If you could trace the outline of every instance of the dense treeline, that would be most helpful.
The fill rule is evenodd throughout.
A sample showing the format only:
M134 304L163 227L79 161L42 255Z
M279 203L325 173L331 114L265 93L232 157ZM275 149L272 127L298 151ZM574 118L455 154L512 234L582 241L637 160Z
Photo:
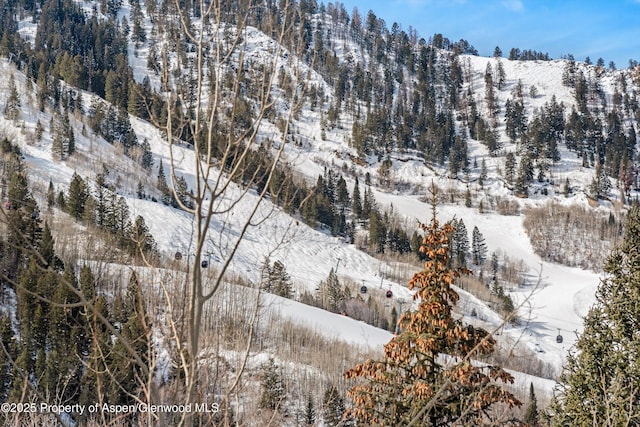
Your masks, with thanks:
M0 51L7 56L11 53L13 59L28 76L38 83L46 95L53 95L59 78L72 86L91 91L112 101L126 102L129 83L133 81L128 62L127 40L115 19L101 19L96 15L88 17L78 4L69 0L43 1L39 6L26 2L3 2L3 19L6 24L0 30ZM25 41L18 35L16 22L7 22L11 17L23 14L23 10L37 12L38 30L34 41Z
M526 95L534 98L538 95L534 86L525 94L519 81L505 105L498 105L496 91L504 89L506 77L501 61L502 51L496 46L494 68L487 66L485 100L477 99L474 94L461 93L462 85L469 82L458 55L462 53L474 54L474 48L464 41L453 43L437 33L426 42L410 29L407 33L394 23L391 29L371 11L364 17L355 9L350 17L341 4L318 7L317 14L331 18L311 22L313 43L309 44L316 69L334 89L336 98L327 111L326 122L329 127L337 126L341 113L348 112L355 115L350 142L361 157L374 153L380 162L393 151L413 150L429 162L448 166L451 177L469 169L467 139L474 138L486 144L492 155L500 154L503 142L497 132L500 121L505 121L508 138L517 145L517 153L521 158L519 167L511 180L516 193L526 197L532 182L550 182L549 167L560 159L560 148L563 144L582 158L586 167L601 167L605 176L621 179L627 192L638 174L634 162L638 105L635 92L630 90L629 74L620 73L616 94L609 105L599 85L598 75L584 76L570 56L565 81L574 86L578 109L570 113L553 98L539 113L530 116L524 109ZM380 67L366 67L358 61L339 62L332 52L332 36L354 42L376 60ZM514 48L509 53L509 60L550 60L548 54ZM486 103L489 115L480 115L481 101ZM595 198L606 196L606 189L599 189L594 194ZM602 64L590 69L602 74ZM599 98L602 104L597 105L592 101ZM460 118L467 128L460 127Z
M3 171L2 181L7 183L2 236L0 240L0 256L2 272L0 286L3 295L13 295L16 301L15 312L3 312L0 316L1 343L0 360L0 395L5 402L25 403L44 399L48 402L91 404L107 402L111 404L133 404L143 394L144 382L149 375L150 326L136 273L132 273L128 284L107 283L107 279L96 275L88 264L78 266L76 259L60 259L55 250L55 241L48 223L43 221L40 209L31 192L19 149L5 139L1 143ZM90 210L86 204L90 197L81 179L76 174L66 197L61 193L59 200L66 200L65 207L70 215L80 218ZM123 248L137 247L132 252L155 250L153 241L139 216L131 234L120 238ZM87 415L69 414L78 421ZM48 202L53 203L53 195L48 195ZM104 291L107 287L112 290L108 296Z
M504 176L518 195L526 196L533 181L550 182L549 169L559 159L561 144L583 159L583 166L596 168L603 177L593 186L592 197L607 197L605 176L620 179L625 193L634 185L638 174L635 159L635 123L640 116L637 98L628 75L620 72L615 95L608 101L598 81L604 71L603 62L584 68L568 55L563 81L575 90L576 108L570 111L553 99L539 112L529 116L524 108L526 96L536 97L534 87L527 95L519 82L504 105L499 104L497 92L504 90L506 79L499 46L495 49L492 62L487 64L484 99L462 89L471 80L459 55L478 53L466 39L454 42L437 33L426 40L410 28L405 31L395 22L390 27L372 11L363 14L356 8L349 14L342 4L301 1L293 21L297 31L287 31L283 40L290 52L302 51L302 56L334 90L331 98L313 83L301 92L293 88L287 72L281 71L279 85L292 106L300 96L312 108L322 109L324 131L338 126L346 113L353 116L350 143L361 158L372 154L382 161L393 152L413 152L426 162L446 166L451 177L470 172L468 139L483 141L493 156L499 154L504 144L497 131L503 121L510 141L516 143L520 162L512 177ZM63 95L59 81L95 93L112 106L91 109L92 129L109 141L123 142L126 151L137 144L129 129L127 113L165 124L166 110L157 91L167 85L166 73L172 66L168 58L174 51L182 77L180 92L187 94L194 90L193 66L187 53L193 48L181 32L175 30L173 3L151 1L133 2L129 19L117 19L120 1L102 1L91 14L70 0L34 2L23 1L3 3L0 53L11 57L39 87L38 95L41 109L47 104L57 107ZM258 64L247 62L236 77L219 80L230 90L236 80L244 97L235 108L231 123L217 122L221 140L228 131L239 136L253 128L252 110L261 100L262 90L252 77ZM278 35L271 24L279 12L277 4L253 5L246 22L236 18L246 5L229 2L222 12L225 20L240 26L252 25L270 35ZM149 73L161 77L161 88L153 88L148 77L136 83L128 58L128 42L133 42L135 51L144 43L161 40L158 34L165 34L167 43L149 43L147 66ZM19 37L15 17L31 13L38 22L38 32L32 45ZM355 59L339 58L335 50L338 43L352 43L374 60L368 63ZM511 48L508 60L548 60L548 54ZM176 117L172 120L181 139L192 145L202 137L190 134L190 127L181 125L187 117ZM189 18L197 20L199 11L189 1L183 5ZM177 100L173 114L182 115L191 100ZM279 112L267 111L268 120L279 121ZM145 18L151 23L152 31L145 30ZM319 221L333 228L333 220ZM327 214L319 211L316 215L325 218Z
M315 185L309 186L304 179L295 175L284 165L277 166L271 180L266 178L271 159L270 154L262 147L245 158L243 167L238 168L237 180L241 183L253 181L258 191L266 190L272 201L280 206L289 214L298 215L306 223L313 227L326 228L332 235L344 237L349 243L354 243L357 229L365 229L367 235L365 247L375 253L393 252L400 254L419 251L416 240L411 240L403 226L393 213L385 212L376 202L371 185L371 178L367 173L363 190L356 176L352 191L348 187L347 182L341 174L329 168L325 168L324 173L318 176ZM168 187L160 164L158 179L158 188L164 196L163 200L164 204L173 205L171 199L172 195Z
M301 1L294 22L298 30L286 32L283 43L293 52L301 45L303 56L334 90L331 98L313 83L303 91L296 90L288 73L281 69L278 81L283 94L293 105L299 96L313 108L322 108L324 129L340 126L342 116L349 113L354 118L349 142L361 159L374 154L380 164L378 184L393 189L391 153L412 152L430 163L446 166L450 178L477 173L479 182L486 180L486 169L470 165L468 139L476 139L486 145L491 155L506 154L503 177L515 194L526 197L535 183L543 193L553 184L551 167L560 160L560 147L564 146L597 172L588 192L592 198L607 198L612 185L609 178L618 178L623 194L628 195L638 179L635 124L640 116L632 74L619 73L612 99L606 97L599 80L604 72L603 61L590 68L580 65L569 55L562 81L575 92L576 106L570 111L553 97L532 115L525 110L526 98L537 96L533 87L526 94L521 82L516 83L503 106L498 101L497 91L504 90L507 80L498 46L484 74L484 98L463 89L471 78L460 54L478 54L468 41L453 42L439 33L425 40L412 29L405 31L395 22L390 27L371 10L365 16L356 9L349 15L342 4ZM109 142L123 145L125 153L138 159L147 170L153 166L148 144L139 142L130 125L129 114L165 124L167 108L148 76L136 83L129 61L128 42L134 42L135 50L163 31L169 44L150 43L147 64L149 74L161 76L161 89L168 83L162 75L169 70L168 57L173 49L184 72L181 94L193 90L188 40L175 28L173 3L133 2L129 20L117 20L120 1L103 1L90 13L68 0L40 2L20 1L3 3L0 52L11 57L38 86L39 108L52 107L55 113L51 123L56 157L62 160L74 153L74 134L67 115L82 106L80 94L62 87L61 82L94 93L108 102L93 99L87 113L89 128ZM367 185L362 196L358 181L350 192L343 177L329 169L312 185L292 176L287 168L279 168L271 180L266 181L269 150L265 147L247 156L236 180L244 184L255 179L259 190L266 187L273 200L314 227L319 225L353 242L359 225L368 229L367 245L372 251L404 253L415 249L405 231L377 206ZM254 127L252 114L262 95L252 76L259 64L247 62L237 75L220 80L229 92L236 81L244 98L237 100L229 123L219 116L214 124L222 147L227 134L241 135ZM237 19L241 5L230 2L222 12L226 21L242 26L252 25L271 35L276 35L269 22L280 13L276 5L253 5L246 22ZM158 189L164 204L190 207L189 188L181 177L174 183L179 197L175 198L162 172L158 169ZM176 100L173 110L176 135L189 144L204 143L183 124L188 117L188 99ZM375 60L368 63L355 59L344 61L334 53L337 41L353 43ZM31 45L17 34L16 17L31 13L38 22L38 32ZM509 60L549 60L547 54L514 48L509 53ZM498 130L503 122L506 135L516 150L506 152ZM19 104L7 103L5 118L17 117ZM184 6L188 16L197 20L198 12L189 1ZM280 113L272 109L265 112L268 119L278 123ZM225 157L228 168L237 160L233 155ZM148 19L153 30L147 34L143 22ZM220 158L224 153L213 150L212 157ZM291 128L285 137L295 141ZM564 194L572 192L567 180Z

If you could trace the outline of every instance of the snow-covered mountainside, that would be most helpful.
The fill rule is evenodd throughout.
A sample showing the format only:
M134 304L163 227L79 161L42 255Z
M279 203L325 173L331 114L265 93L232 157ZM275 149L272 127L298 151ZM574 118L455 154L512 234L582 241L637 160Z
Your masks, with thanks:
M317 13L313 20L330 53L322 66L285 48L273 49L277 42L254 26L243 33L243 64L272 64L292 75L299 72L306 87L320 93L314 101L300 94L300 107L294 112L293 95L287 93L283 77L272 82L274 111L256 126L257 139L274 151L284 143L281 165L314 193L319 176L327 182L328 171L342 178L351 198L357 185L367 193L389 225L394 222L409 236L431 218L429 188L434 184L440 191L436 214L441 221L462 220L470 234L475 226L483 235L487 249L482 263L467 262L474 276L490 287L492 253L505 277L508 267L516 270L512 281L504 281L505 291L517 308L517 322L506 322L497 305L460 283L456 316L494 332L502 346L546 366L545 379L538 378L536 384L548 398L568 352L582 328L582 319L593 303L602 268L595 264L588 269L552 262L534 246L525 224L528 210L556 204L587 209L594 218L611 214L620 222L627 201L638 197L635 179L635 107L627 108L615 126L614 108L636 102L634 70L607 70L571 60L523 61L473 56L434 49L435 65L425 66L433 76L433 91L422 88L423 83L404 59L392 77L397 53L380 62L354 37L344 35L348 26ZM227 279L255 283L262 281L265 260L282 262L294 286L291 300L267 295L267 305L285 318L347 343L380 351L392 334L357 320L302 304L309 295L315 295L332 270L354 293L353 298L375 298L386 316L412 308L412 296L406 280L421 267L414 254L375 251L367 219L356 218L350 203L344 212L352 232L337 232L319 219L311 225L302 208L288 210L270 193L260 204L261 191L233 182L215 203L220 214L212 218L203 252L211 270L222 269L228 259ZM0 115L0 135L19 145L29 169L29 180L39 201L44 207L48 185L66 193L75 174L84 178L93 192L99 174L128 207L131 219L141 215L156 243L163 268L169 269L178 251L187 261L194 249L194 215L163 202L156 182L160 163L193 190L201 179L193 168L200 160L190 140L167 144L166 135L151 118L128 117L138 143L147 142L153 166L145 168L120 144L112 144L89 124L101 99L97 94L60 82L61 92L73 89L79 93L79 108L69 115L76 151L61 161L55 142L59 107L37 105L41 89L29 73L4 57L0 62L0 74L13 77L0 80L0 106L6 106L16 89L20 104L18 116ZM167 47L167 62L179 63L180 49L173 53L168 34L162 34L145 10L142 22L148 38L137 42L129 34L128 57L132 80L162 93L163 75L152 71L149 64ZM586 143L568 144L569 117L576 111L595 118L603 135L592 147ZM355 77L360 70L371 78L393 77L382 106L369 102L357 90ZM534 132L559 104L565 122L556 135L542 137L545 143L531 149ZM73 243L82 251L95 243L80 223L71 236L56 235L58 245ZM376 107L395 118L385 140L366 120L377 113ZM419 116L428 116L427 96L435 97L433 117L454 131L450 136L439 133L434 124L418 124ZM628 136L628 154L620 159L610 154L616 125ZM524 194L517 181L521 171L508 172L509 155L514 156L516 170L528 161L538 175L526 180ZM34 46L38 26L23 20L19 33ZM72 222L66 213L57 207L46 212L51 222ZM522 104L520 131L510 121L510 104ZM611 187L593 188L606 164L608 169ZM424 133L408 132L410 142L400 143L401 128L427 127ZM132 14L132 5L126 1L116 14L120 22ZM518 387L525 390L533 377L517 374ZM341 70L347 75L350 91L337 84ZM230 172L214 168L209 183ZM579 239L568 226L560 240ZM277 119L292 117L285 132ZM416 63L425 44L414 46ZM358 132L368 130L361 143ZM583 138L598 138L595 131ZM336 69L329 69L331 55ZM376 92L377 85L363 91ZM454 153L465 153L454 161Z

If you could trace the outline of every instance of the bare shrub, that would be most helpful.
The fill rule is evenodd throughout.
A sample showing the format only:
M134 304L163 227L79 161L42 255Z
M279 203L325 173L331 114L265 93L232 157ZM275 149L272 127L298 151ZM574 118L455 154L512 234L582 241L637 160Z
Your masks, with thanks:
M520 215L520 206L517 201L504 198L498 196L495 203L496 209L500 215L511 216Z
M623 221L610 212L577 206L566 206L553 202L549 202L542 206L525 210L524 226L536 253L545 260L571 266L575 266L600 271L608 254L621 236L621 225Z

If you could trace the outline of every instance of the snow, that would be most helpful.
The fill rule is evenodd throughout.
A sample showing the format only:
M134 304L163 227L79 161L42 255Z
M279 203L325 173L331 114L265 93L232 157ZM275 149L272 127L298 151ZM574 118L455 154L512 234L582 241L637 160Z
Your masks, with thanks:
M381 350L384 345L389 342L393 335L389 332L345 316L329 312L288 299L268 294L264 294L264 305L279 312L282 316L310 329L320 331L328 338L336 338L361 348L369 348L373 350Z
M525 322L524 326L506 326L503 332L537 352L540 359L554 366L558 375L567 351L575 341L576 333L582 332L582 319L594 301L595 289L600 279L600 275L592 271L550 263L542 260L534 252L522 224L523 216L505 216L494 213L479 214L476 209L469 209L462 206L447 205L439 207L438 213L440 221L446 221L454 217L463 220L468 230L477 226L484 236L490 253L494 251L500 251L515 260L522 260L528 269L527 285L515 289L510 293L516 306L522 305L519 315ZM403 197L399 195L377 194L378 200L393 204L395 212L399 212L410 218L416 218L424 222L428 220L429 205L414 198ZM484 316L490 318L489 326L496 327L501 326L502 318L495 314L489 314L485 311ZM555 343L559 330L564 339L562 344ZM462 299L459 305L468 304L468 297Z
M600 273L544 262L534 252L522 223L523 216L506 216L449 203L437 207L440 220L462 217L469 231L476 225L484 235L490 252L498 251L524 263L528 270L527 283L510 291L524 321L521 325L502 325L502 318L473 296L461 290L461 306L474 307L488 327L499 329L501 338L519 342L536 352L539 359L551 365L559 373L566 354L582 327L582 319L594 301L594 291L600 279ZM392 289L396 301L412 299L405 283L394 283L381 274L390 268L387 264L364 253L341 239L307 226L265 200L258 209L257 218L264 221L242 234L242 225L258 200L258 195L249 190L231 212L214 218L205 250L214 268L221 266L241 236L241 240L230 266L230 272L257 282L261 264L268 255L272 261L281 260L294 281L297 293L314 292L319 282L326 278L331 268L337 268L340 279L365 284L372 289ZM42 184L52 180L56 188L66 188L74 172L93 181L102 163L118 160L113 173L125 178L130 173L143 174L133 162L119 155L116 149L100 138L80 135L81 122L71 119L76 130L78 155L87 158L88 162L58 162L51 159L51 135L46 131L41 142L27 143L28 134L34 130L37 119L46 124L51 117L28 103L23 76L2 59L0 71L4 76L14 72L22 99L23 110L18 125L0 117L0 129L13 132L21 144L34 179ZM312 181L328 166L338 168L345 164L364 182L364 174L369 171L375 183L377 160L371 158L371 165L357 166L348 159L355 153L348 145L351 117L341 117L341 126L327 130L325 140L321 139L320 112L305 110L295 123L296 135L303 141L302 147L286 146L287 162ZM381 207L391 207L410 224L429 221L430 208L422 199L430 183L464 192L467 184L443 178L446 171L427 167L421 159L412 153L395 154L394 180L408 184L406 190L389 192L372 188ZM392 337L389 333L349 318L269 295L269 302L284 316L323 332L330 337L373 348L380 348ZM136 199L131 183L119 189L131 209L131 217L143 215L162 253L170 257L178 250L188 256L193 243L193 223L190 214L147 200ZM523 82L525 94L532 85L538 89L537 98L525 97L528 114L541 107L554 96L570 110L573 100L571 90L561 84L564 61L509 61L501 58L507 78L506 88L496 93L502 105L519 79ZM488 162L489 176L484 190L472 183L475 205L484 198L499 196L515 200L522 206L543 204L549 199L534 195L528 200L515 199L498 174L503 159L490 157L484 147L476 141L469 141L471 157ZM579 161L564 150L561 161L550 168L557 183L568 177L578 190L570 199L555 197L559 203L586 205L583 191L587 187L593 171L581 168ZM132 118L132 125L140 141L147 139L153 151L155 168L162 159L167 177L171 154L157 131L148 123ZM478 97L484 94L484 71L489 61L496 71L497 60L463 55L460 63L474 75L471 83ZM177 172L193 187L194 153L186 147L175 146L173 155ZM267 56L266 37L251 29L247 35L247 46L256 62ZM140 80L146 76L146 59L149 43L145 43L131 56L135 78ZM215 202L223 206L243 194L244 190L233 185L225 197ZM19 24L22 36L32 38L36 27L26 19ZM614 76L605 75L600 81L608 94L613 92ZM313 72L309 83L324 87L331 99L331 88ZM539 385L550 392L554 381L537 379ZM355 56L348 44L342 56ZM0 83L0 96L6 97L6 87ZM354 178L346 176L349 188L353 188ZM564 338L562 345L555 341L559 332ZM503 140L506 152L515 147ZM89 103L90 95L84 94L85 104ZM522 381L533 380L521 374ZM465 320L475 320L465 314Z

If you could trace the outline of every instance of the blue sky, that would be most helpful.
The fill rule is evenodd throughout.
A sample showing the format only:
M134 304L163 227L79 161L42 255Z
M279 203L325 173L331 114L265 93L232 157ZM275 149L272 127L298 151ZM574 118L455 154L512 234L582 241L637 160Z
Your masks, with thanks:
M476 48L483 57L492 55L495 47L499 45L505 58L511 48L528 49L546 53L555 59L567 54L573 54L576 60L583 61L588 55L594 64L598 58L603 58L607 66L613 60L618 68L628 68L630 58L640 61L640 0L485 0L341 0L350 16L355 5L364 19L370 9L379 18L383 19L389 29L395 21L406 31L411 25L422 37L427 38L435 33L440 33L454 42L463 38Z

